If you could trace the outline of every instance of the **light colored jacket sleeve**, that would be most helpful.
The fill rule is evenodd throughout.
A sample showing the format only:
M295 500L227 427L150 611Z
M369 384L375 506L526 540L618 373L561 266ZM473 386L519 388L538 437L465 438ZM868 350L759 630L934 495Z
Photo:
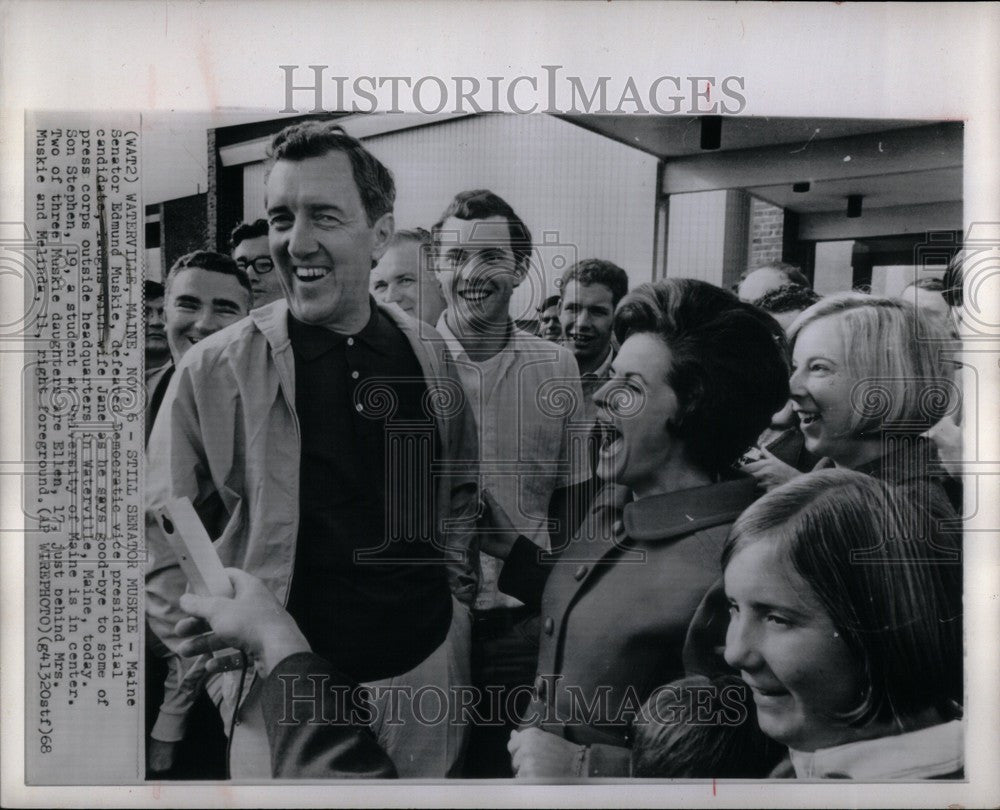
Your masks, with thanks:
M182 362L169 384L148 444L146 479L146 528L147 550L146 579L146 614L150 627L159 639L173 652L178 642L173 626L186 615L179 609L179 598L187 589L187 581L154 516L154 510L171 498L183 496L190 498L195 507L204 509L214 491L201 448L200 434L190 366ZM191 659L181 662L185 672L195 664Z
M173 654L168 654L166 660L168 670L164 685L164 695L156 721L150 733L151 738L164 742L178 742L184 739L187 727L188 717L205 679L204 659L183 659Z

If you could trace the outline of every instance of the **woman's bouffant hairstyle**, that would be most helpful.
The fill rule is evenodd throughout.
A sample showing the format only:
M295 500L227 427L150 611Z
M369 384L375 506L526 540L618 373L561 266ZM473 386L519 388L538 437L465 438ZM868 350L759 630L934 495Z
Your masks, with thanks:
M741 302L734 294L706 282L690 279L670 279L639 286L621 300L615 315L614 332L620 345L632 334L649 333L661 339L670 351L670 367L666 379L678 398L678 413L668 426L672 434L683 440L689 462L713 475L724 473L755 440L788 398L788 371L785 359L787 347L784 332L774 319L749 303Z
M845 470L823 470L799 477L775 489L750 506L735 522L722 552L723 570L742 548L764 539L775 543L819 599L854 658L862 689L856 709L836 719L860 727L872 722L892 722L900 731L909 730L907 722L930 708L937 709L944 719L954 719L962 702L962 571L959 535L942 531L933 521L919 519L921 507L911 493L864 474ZM917 527L925 527L926 536L919 536Z
M847 373L858 382L852 394L855 436L874 436L887 429L918 434L930 428L954 407L955 388L951 382L952 370L945 366L940 356L950 339L944 324L935 319L921 318L914 305L908 302L853 292L844 292L826 297L801 313L789 328L789 341L793 350L798 337L807 326L824 318L837 317L842 323L843 351Z

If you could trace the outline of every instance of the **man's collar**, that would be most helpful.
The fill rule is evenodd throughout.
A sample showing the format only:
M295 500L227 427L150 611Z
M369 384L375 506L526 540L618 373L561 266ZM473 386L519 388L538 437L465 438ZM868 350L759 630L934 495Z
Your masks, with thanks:
M451 329L447 320L448 309L442 312L436 327L443 339L453 359L462 359L471 360L468 351ZM504 351L515 349L519 343L518 337L519 331L514 325L512 321L508 320L506 338L503 347L496 353L499 354ZM490 339L499 341L495 337Z
M625 505L623 517L626 534L631 538L646 541L664 539L687 534L698 530L731 522L756 498L756 482L751 476L742 476L733 480L659 495L648 496Z
M606 354L599 366L592 371L581 374L581 379L600 379L608 377L610 368L615 356L613 346L609 343Z
M461 343L453 333L448 325L446 316L447 308L440 316L436 328L443 339L450 355L455 359L463 358L465 354L465 350Z
M392 351L386 320L377 307L373 298L369 297L370 316L365 326L358 332L352 335L336 333L324 327L303 323L295 318L289 310L288 317L289 334L294 350L304 359L310 362L335 347L344 345L349 339L359 341L378 353L388 354Z

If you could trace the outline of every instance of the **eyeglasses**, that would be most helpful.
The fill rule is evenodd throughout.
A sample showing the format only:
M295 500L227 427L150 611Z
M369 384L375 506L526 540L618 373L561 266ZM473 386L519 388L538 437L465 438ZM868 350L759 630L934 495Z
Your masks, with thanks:
M237 264L241 269L246 270L251 267L259 276L270 272L274 267L274 262L270 257L262 256L252 260L242 259L237 260Z

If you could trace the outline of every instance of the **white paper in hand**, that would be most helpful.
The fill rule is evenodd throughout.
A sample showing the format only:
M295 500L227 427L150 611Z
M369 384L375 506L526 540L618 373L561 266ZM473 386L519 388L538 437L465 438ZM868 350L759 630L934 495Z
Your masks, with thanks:
M184 497L169 500L157 513L157 520L195 594L205 596L233 597L233 589L219 557L190 500Z

